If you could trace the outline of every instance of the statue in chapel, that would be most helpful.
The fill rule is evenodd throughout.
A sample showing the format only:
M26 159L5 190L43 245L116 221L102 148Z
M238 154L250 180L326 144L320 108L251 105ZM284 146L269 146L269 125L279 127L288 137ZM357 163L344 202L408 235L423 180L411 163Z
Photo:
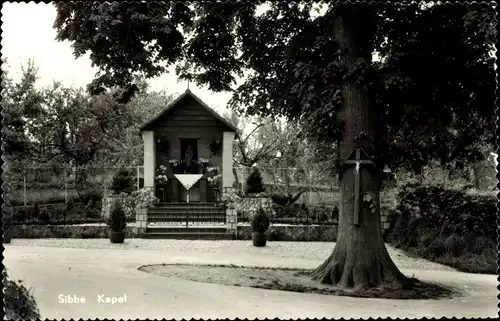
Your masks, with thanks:
M184 158L185 156L186 167L189 168L191 167L193 158L193 153L191 145L188 145L188 146L185 153Z

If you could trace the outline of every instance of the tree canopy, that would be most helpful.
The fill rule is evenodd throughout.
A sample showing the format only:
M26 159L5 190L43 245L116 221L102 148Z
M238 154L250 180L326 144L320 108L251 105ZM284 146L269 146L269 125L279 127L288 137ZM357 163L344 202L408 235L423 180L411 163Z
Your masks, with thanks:
M179 77L192 80L215 91L233 91L231 106L253 115L271 117L282 116L300 123L309 135L321 143L337 141L342 134L342 125L336 117L341 101L341 88L348 78L367 83L381 128L376 150L378 163L396 167L406 167L418 172L431 159L438 159L443 163L460 163L480 157L479 148L485 144L493 144L495 84L494 58L492 54L495 36L495 14L492 4L426 4L422 3L400 4L353 4L359 21L354 31L365 39L363 50L377 55L378 59L360 60L349 71L341 61L342 53L334 37L333 17L342 5L331 3L318 12L316 5L308 2L285 2L269 3L266 12L254 3L197 3L190 5L179 3L57 3L57 18L54 25L58 33L58 39L71 41L76 57L90 51L93 64L100 68L101 73L91 85L93 91L118 84L133 90L133 76L139 74L151 77L164 73L168 66L176 65ZM235 87L236 77L244 76L244 83Z
M6 160L18 168L36 166L51 167L56 170L74 166L91 166L95 167L139 164L142 156L142 141L138 129L141 124L164 108L172 98L164 92L149 92L144 82L137 82L142 90L125 104L118 101L122 95L122 91L115 88L99 95L91 96L81 88L66 87L56 82L46 87L39 88L35 85L38 79L37 68L33 60L22 67L23 73L19 81L15 81L9 77L8 69L3 73L2 80L3 90L2 94L3 116L3 146Z

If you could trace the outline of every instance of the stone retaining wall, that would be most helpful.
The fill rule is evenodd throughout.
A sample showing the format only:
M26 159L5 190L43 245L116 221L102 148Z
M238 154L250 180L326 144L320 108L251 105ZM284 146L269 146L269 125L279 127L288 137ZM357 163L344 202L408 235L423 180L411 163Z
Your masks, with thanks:
M109 238L109 227L106 225L71 225L61 226L39 225L27 225L23 226L18 225L10 227L10 232L13 239L18 238ZM328 226L272 225L267 232L270 241L335 241L337 234L337 226ZM237 228L237 239L242 240L251 240L251 233L250 225L239 225ZM133 238L137 235L134 230L135 224L131 224L125 228L127 238Z
M273 214L272 202L271 198L263 196L257 196L255 197L250 197L238 198L234 200L235 209L239 212L243 213L249 217L251 217L256 214L259 208L262 207L271 217Z
M91 225L14 225L9 228L9 232L13 239L18 238L109 238L109 226L103 224L99 226ZM126 236L128 238L133 238L135 234L133 231L134 225L132 224L125 228Z

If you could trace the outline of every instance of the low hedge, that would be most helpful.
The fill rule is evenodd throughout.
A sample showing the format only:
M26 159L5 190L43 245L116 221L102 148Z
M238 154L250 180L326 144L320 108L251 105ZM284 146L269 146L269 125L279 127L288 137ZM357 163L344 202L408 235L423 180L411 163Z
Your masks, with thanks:
M40 189L28 189L27 194L27 204L33 205L34 203L43 204L52 204L65 203L66 198L64 189L56 188L58 189L46 188ZM79 194L75 189L68 189L67 197L70 202L87 204L90 202L96 203L102 199L102 192L91 190L84 191ZM22 187L21 189L8 193L8 197L11 205L18 206L24 206L24 201Z
M102 221L101 216L101 207L100 202L89 206L84 206L81 204L71 202L67 204L63 203L55 204L46 204L26 206L3 206L2 210L3 214L12 217L12 224L16 225L23 224L58 224L72 222L76 222L71 224L94 223Z
M102 238L108 238L109 236L110 227L106 225L97 226L79 225L33 225L19 226L20 225L10 227L10 232L12 239L31 239L54 238L72 238L79 239ZM127 239L135 237L134 232L134 225L131 224L126 226L125 231Z
M387 240L394 245L414 254L427 259L454 267L461 271L475 273L496 273L496 237L496 206L497 198L492 194L469 193L459 190L447 189L442 186L419 185L414 183L403 186L398 195L398 206L395 212L397 216L394 228L388 233Z

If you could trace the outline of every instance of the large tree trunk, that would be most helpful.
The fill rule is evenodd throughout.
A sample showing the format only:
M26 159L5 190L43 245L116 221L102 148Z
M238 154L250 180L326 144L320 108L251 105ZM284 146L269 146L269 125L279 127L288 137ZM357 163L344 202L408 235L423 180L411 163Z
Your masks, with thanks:
M379 191L380 185L380 178L378 169L369 165L359 165L360 185L360 199L363 200L363 195L370 194L376 211L371 210L368 203L360 202L359 225L355 226L353 222L355 191L355 178L356 166L350 165L342 168L339 175L340 189L339 223L337 240L333 252L328 259L313 272L313 278L322 282L345 288L368 288L382 286L394 286L400 288L407 288L413 283L401 273L390 258L384 243L381 231ZM366 86L347 79L342 88L342 106L338 116L345 123L344 134L339 146L339 156L343 162L356 148L358 143L370 156L374 155L376 134L377 129L376 112L372 107ZM371 61L371 51L366 45L366 38L360 28L363 24L363 19L358 15L359 11L351 5L340 8L334 23L335 36L341 47L342 52L341 61L346 67L351 68L359 58ZM356 140L363 131L366 135L364 139Z

